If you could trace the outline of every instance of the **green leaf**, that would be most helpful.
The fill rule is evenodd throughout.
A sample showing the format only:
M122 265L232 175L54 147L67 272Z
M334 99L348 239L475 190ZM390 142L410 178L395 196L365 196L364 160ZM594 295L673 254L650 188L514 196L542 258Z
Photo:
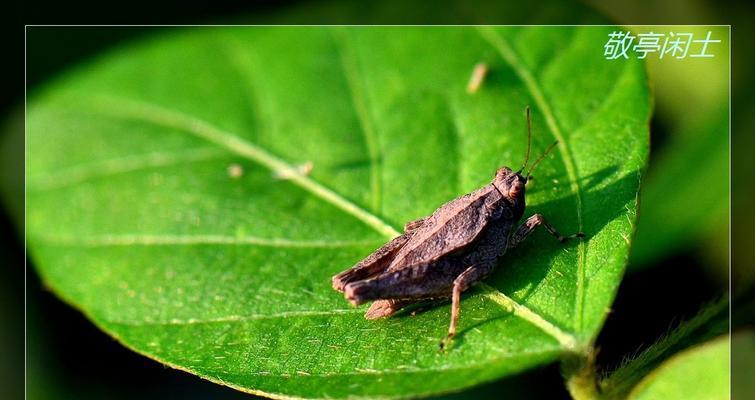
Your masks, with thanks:
M643 380L630 394L629 399L668 399L673 398L696 399L728 399L730 395L730 362L729 351L730 339L728 335L707 343L694 347L679 354L668 360Z
M244 391L271 396L320 397L405 397L453 391L585 351L600 329L623 274L635 219L639 179L648 154L649 97L643 65L637 60L606 61L601 51L611 27L482 28L310 28L210 28L175 32L156 40L126 47L75 71L36 96L29 105L27 125L28 240L34 263L50 288L127 347L165 364ZM533 151L536 155L556 139L559 146L540 165L528 190L528 215L539 211L563 232L585 231L587 239L562 245L542 231L506 255L495 274L463 299L459 335L447 353L436 350L450 319L446 303L415 315L368 322L330 287L330 276L352 265L394 235L405 222L429 214L442 203L489 182L499 165L519 166L526 149L525 107L533 107ZM477 62L488 62L490 71L479 92L469 96L464 87ZM311 174L296 167L310 163Z

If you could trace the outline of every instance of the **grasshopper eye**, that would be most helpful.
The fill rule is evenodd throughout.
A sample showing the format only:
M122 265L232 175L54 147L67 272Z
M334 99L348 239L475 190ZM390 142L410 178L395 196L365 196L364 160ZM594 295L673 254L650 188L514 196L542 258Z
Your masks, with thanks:
M516 179L518 180L515 180L510 184L508 194L512 197L516 197L523 193L524 189L525 186L523 181Z

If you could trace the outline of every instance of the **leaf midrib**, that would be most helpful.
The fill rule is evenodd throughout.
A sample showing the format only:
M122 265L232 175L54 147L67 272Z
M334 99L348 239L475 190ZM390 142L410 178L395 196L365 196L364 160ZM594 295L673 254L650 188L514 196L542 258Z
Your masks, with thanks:
M95 248L96 247L139 246L171 246L194 245L247 245L276 248L340 248L373 246L380 243L373 241L300 240L295 240L283 238L270 238L251 236L238 236L218 234L162 234L108 234L87 236L77 235L41 235L34 238L50 244L62 246Z

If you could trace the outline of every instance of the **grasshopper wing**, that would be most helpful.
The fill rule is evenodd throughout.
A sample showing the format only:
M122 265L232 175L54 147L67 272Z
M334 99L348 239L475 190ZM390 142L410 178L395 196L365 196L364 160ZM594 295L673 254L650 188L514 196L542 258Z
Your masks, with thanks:
M406 266L429 263L462 248L476 240L493 216L496 205L502 198L501 194L491 185L487 185L471 193L455 199L443 205L424 221L422 227L413 232L412 238L399 250L388 269L389 271L399 269Z
M345 286L349 283L369 278L386 270L399 250L402 248L412 235L407 233L399 236L395 238L371 254L354 266L332 277L332 285L335 290L343 292Z

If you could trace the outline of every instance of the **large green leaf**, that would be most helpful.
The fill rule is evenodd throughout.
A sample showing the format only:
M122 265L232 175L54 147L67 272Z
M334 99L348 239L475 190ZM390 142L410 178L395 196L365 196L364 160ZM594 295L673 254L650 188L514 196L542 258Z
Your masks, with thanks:
M171 33L160 39L123 48L47 87L29 103L27 124L28 244L41 277L62 298L84 312L98 326L133 350L171 366L241 390L273 396L330 397L423 395L459 389L582 352L599 332L624 270L636 214L638 185L648 152L649 97L643 65L637 60L606 61L601 53L610 27L563 28L209 28ZM463 299L459 335L448 352L437 352L449 320L448 304L415 315L368 322L330 287L330 277L358 261L395 234L404 222L431 213L439 204L489 182L498 165L519 166L526 149L524 107L533 107L533 147L536 154L557 138L558 148L541 163L528 190L528 215L539 211L563 232L585 231L587 239L562 245L542 231L505 256L494 276ZM464 89L474 64L488 62L491 71L478 93L469 96ZM310 175L295 167L310 162Z

